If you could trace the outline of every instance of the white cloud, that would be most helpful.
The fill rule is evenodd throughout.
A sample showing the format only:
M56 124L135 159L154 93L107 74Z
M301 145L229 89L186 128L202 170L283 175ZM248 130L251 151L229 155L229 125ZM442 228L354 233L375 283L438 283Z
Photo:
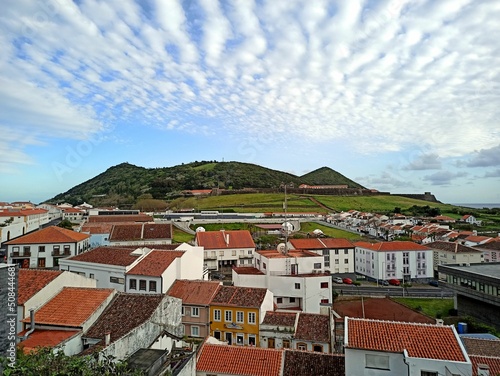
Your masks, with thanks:
M99 2L95 0L38 2L25 0L11 3L7 12L0 16L1 78L7 85L0 88L2 114L1 124L20 126L36 135L42 133L57 137L86 137L115 122L139 118L149 125L165 129L186 131L193 118L210 120L211 133L229 133L241 139L264 134L269 142L286 136L298 146L336 140L359 152L369 154L410 149L418 150L422 158L399 165L411 170L440 167L439 158L465 156L477 150L494 148L500 143L498 95L500 76L500 51L498 47L500 8L495 2L449 1L390 1L367 3L360 1L330 2L326 0L257 2L241 0L231 4L211 0L134 2L128 1ZM429 181L446 181L446 176L428 177ZM484 152L470 161L470 166L479 161ZM12 157L13 164L24 158Z

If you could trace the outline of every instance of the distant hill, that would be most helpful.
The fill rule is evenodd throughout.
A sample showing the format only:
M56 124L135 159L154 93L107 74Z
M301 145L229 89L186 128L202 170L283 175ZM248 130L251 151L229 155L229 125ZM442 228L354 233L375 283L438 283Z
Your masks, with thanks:
M359 184L328 167L320 168L303 176L299 176L249 163L233 162L202 161L170 167L158 168L146 168L125 163L114 166L93 178L74 187L63 193L59 194L47 201L52 203L67 202L74 204L85 202L102 205L114 205L133 204L138 198L146 196L156 199L169 199L177 197L185 190L221 188L226 189L261 188L278 188L283 183L292 183L296 186L301 184L318 185L343 185L347 184L349 188L364 188Z

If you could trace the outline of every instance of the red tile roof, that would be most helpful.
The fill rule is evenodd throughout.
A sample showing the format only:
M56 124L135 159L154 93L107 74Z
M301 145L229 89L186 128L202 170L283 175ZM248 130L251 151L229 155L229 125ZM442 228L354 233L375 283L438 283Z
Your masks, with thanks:
M33 232L19 237L13 240L7 242L4 244L36 244L59 243L70 243L79 242L84 240L90 238L90 235L81 233L55 226L52 226L39 230Z
M472 235L465 238L466 241L474 242L476 242L478 243L487 241L491 239L491 237L481 236L476 236Z
M143 259L130 270L126 273L129 275L140 275L149 276L160 277L163 273L172 263L176 258L181 257L185 253L182 251L173 251L157 250L153 250L146 255Z
M96 234L109 234L111 231L113 224L111 223L87 223L82 226L81 232L85 233Z
M410 357L465 362L466 358L459 343L459 341L452 326L422 324L385 321L351 318L347 318L346 333L346 348L402 353L405 349Z
M38 349L42 347L49 347L51 348L61 344L62 343L81 332L80 330L47 330L37 329L32 333L31 333L27 339L23 341L18 344L18 348L22 348L24 353L27 354ZM24 331L19 334L23 335L27 332Z
M423 251L430 250L429 248L419 244L409 241L393 241L391 242L381 242L377 243L359 242L355 243L356 246L370 249L374 251Z
M56 278L64 272L61 271L50 270L34 269L28 269L20 268L18 275L18 305L22 305Z
M102 246L74 256L68 258L67 260L111 265L126 266L130 265L136 261L140 256L137 254L132 254L134 249L128 248L114 247L110 247Z
M262 325L276 326L280 326L295 327L295 323L297 318L297 312L270 311L267 311L263 320Z
M216 249L252 248L255 248L255 244L249 231L247 230L238 230L226 231L223 230L219 231L214 231L196 232L196 242L199 246L203 246L205 250Z
M444 241L434 241L436 242L427 243L426 246L433 249L445 251L455 253L481 253L483 252L474 248L457 243Z
M72 327L81 327L85 322L110 296L116 290L112 289L80 288L72 287L64 287L62 291L35 312L35 321L37 325L52 325ZM31 318L26 318L21 322L29 322Z
M348 239L342 238L321 238L320 241L324 243L328 248L354 248L354 244L350 241Z
M220 305L253 308L259 308L263 302L267 292L267 288L256 288L232 286L219 286L219 289L212 300L212 305Z
M132 224L115 224L112 229L110 235L110 241L129 241L138 240L161 239L171 239L172 236L171 223L164 223L160 224L150 223L136 223Z
M313 341L317 341L325 343L330 343L330 334L331 330L330 325L330 319L328 315L305 313L301 312L299 315L299 319L297 325L294 338L298 340Z
M252 376L279 376L281 372L281 368L283 352L282 350L270 349L242 346L217 345L205 343L202 347L199 354L196 367L197 372L204 372L210 374L222 374Z
M98 319L89 329L84 335L85 338L104 339L106 332L110 331L111 339L111 343L117 340L125 335L148 320L158 307L164 297L162 294L132 294L119 292Z
M220 284L219 282L207 281L185 280L176 280L167 293L167 295L181 299L183 304L194 305L209 305L218 289Z
M488 356L500 357L500 340L485 339L466 337L460 337L469 355Z
M254 267L250 267L248 266L246 267L235 267L232 269L236 274L247 275L264 275L265 273Z
M492 357L473 355L469 355L472 365L472 376L478 376L478 365L487 365L489 368L489 375L493 376L500 375L500 357Z
M277 250L263 250L257 251L257 253L265 257L270 258L281 258L294 257L292 258L301 257L319 257L319 255L313 252L305 250L292 250L288 250L288 251L287 255L282 253Z
M345 376L345 358L343 355L335 354L329 354L305 351L286 349L284 352L284 357L283 376L315 375L320 376L326 375L331 376Z
M354 245L349 240L342 238L311 238L307 239L290 239L290 243L297 249L321 249L344 248L354 248Z

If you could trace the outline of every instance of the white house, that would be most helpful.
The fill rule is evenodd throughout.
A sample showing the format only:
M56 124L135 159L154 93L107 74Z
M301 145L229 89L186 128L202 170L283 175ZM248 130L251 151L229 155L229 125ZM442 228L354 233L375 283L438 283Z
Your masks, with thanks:
M63 287L96 287L96 281L92 279L73 273L54 270L28 269L19 269L18 280L18 333L22 330L21 320L30 316L30 309L37 309L44 304L50 299L60 292Z
M310 238L308 239L290 239L290 243L292 247L298 250L307 250L323 256L324 268L332 273L354 273L354 261L355 247L349 240L341 238Z
M433 250L433 266L435 277L445 278L445 275L438 276L438 265L449 264L462 264L481 263L483 260L483 253L479 250L455 242L437 241L425 245Z
M480 226L482 222L483 221L477 220L477 218L475 216L469 214L462 216L462 218L460 220L467 223L472 225L476 225Z
M49 218L48 211L44 209L27 209L19 210L5 209L0 211L0 243L3 243L39 229L43 225L49 223Z
M451 376L472 375L472 363L453 326L436 325L387 321L372 320L346 317L344 345L345 349L345 376L352 376L404 375L413 376L429 376L446 375Z
M22 268L48 268L57 267L62 258L76 255L87 250L90 246L89 241L90 235L80 233L55 226L50 226L14 239L5 243L7 247L8 262L17 264Z
M204 256L205 262L209 270L219 270L224 267L241 266L249 266L253 264L253 258L255 250L255 244L249 231L247 230L234 230L230 231L222 230L220 231L214 231L196 232L195 244L204 247L205 252Z
M355 272L372 279L381 280L396 279L406 281L417 279L427 280L433 277L433 250L427 247L410 241L395 241L391 242L381 242L377 243L359 242L355 243Z
M73 223L81 223L84 219L86 214L86 210L76 208L72 207L74 208L66 208L62 209L63 213L62 214L62 218L66 220L68 220Z
M277 250L267 250L255 252L255 267L234 267L232 273L232 279L235 286L256 287L265 287L274 294L274 302L278 309L299 309L308 313L319 313L321 304L332 304L332 279L330 273L325 272L323 256L307 251L290 250L285 253Z
M37 209L42 209L47 210L48 214L48 220L49 222L56 219L61 219L63 210L55 205L44 203L36 206Z

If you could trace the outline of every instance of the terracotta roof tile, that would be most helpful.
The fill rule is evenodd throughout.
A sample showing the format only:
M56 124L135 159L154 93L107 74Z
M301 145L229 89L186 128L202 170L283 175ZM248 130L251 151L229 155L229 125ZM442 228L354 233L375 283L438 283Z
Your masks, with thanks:
M500 357L500 340L483 339L477 338L466 337L462 337L461 339L469 355L487 356Z
M140 240L163 239L171 239L172 234L171 223L164 223L160 224L150 223L136 223L132 224L115 224L112 229L110 235L110 241L127 241Z
M480 243L478 242L483 242L487 241L491 239L491 237L481 236L473 235L471 235L465 238L466 241L475 242Z
M294 312L271 311L267 311L263 320L262 325L281 326L294 327L298 313Z
M111 223L86 223L82 226L81 233L100 234L109 234L111 231L113 224Z
M472 364L472 376L478 376L478 367L481 363L481 365L487 365L489 368L489 375L493 376L500 375L500 357L488 357L484 356L470 355L470 359Z
M246 267L235 267L232 269L236 274L247 275L264 275L265 273L254 267L244 266Z
M27 339L23 341L18 344L18 348L22 348L24 353L27 354L42 347L48 347L52 348L62 343L81 332L80 330L47 330L37 329L32 333L31 333ZM19 334L23 335L27 332L24 331Z
M427 247L410 241L393 241L391 242L384 242L374 243L360 242L356 243L356 247L357 246L370 249L374 251L420 251L431 250Z
M22 305L56 278L64 272L61 271L50 270L34 269L28 269L20 268L18 274L18 305Z
M354 248L354 245L349 240L342 238L310 238L308 239L290 239L290 243L297 249L310 250L324 249L347 248Z
M111 265L126 266L130 265L136 261L139 257L139 255L133 254L132 255L133 249L129 248L113 247L108 247L104 246L102 247L98 247L83 253L68 258L67 260L72 260L76 261Z
M176 280L168 291L167 295L181 299L183 304L202 305L209 305L213 297L218 290L220 283L211 281L182 280Z
M82 241L86 239L90 238L90 235L81 233L66 229L55 226L51 226L19 237L15 239L5 243L6 244L32 244L63 243L72 243Z
M328 315L315 314L305 313L300 313L295 334L296 340L315 341L330 343L330 319Z
M329 248L354 248L354 244L352 242L347 239L343 238L321 238L320 240Z
M331 376L345 376L345 358L343 355L319 353L315 352L301 351L286 349L284 352L284 357L283 376L315 375L320 376L326 375Z
M196 241L199 246L203 246L205 250L216 249L255 248L255 244L249 231L247 230L238 230L226 231L222 230L220 231L216 231L196 232Z
M482 250L494 250L499 251L500 249L500 238L497 237L485 243L478 245L474 246L474 248L478 248Z
M452 326L396 322L352 318L348 318L346 332L346 348L361 349L402 353L406 349L410 357L465 362L466 359Z
M81 327L90 316L96 311L98 307L102 305L114 291L113 289L80 288L72 287L64 287L62 291L35 312L35 321L37 325L52 325L74 327ZM21 322L29 322L31 318L26 318Z
M280 376L283 352L282 350L270 349L242 346L217 345L205 343L202 347L197 361L196 370L200 372L219 374L254 376Z
M99 318L89 329L84 335L85 338L104 339L106 332L110 331L111 339L111 343L117 340L148 320L158 307L164 297L162 294L134 294L119 292L115 296L111 302Z
M458 243L443 241L434 241L436 242L427 243L426 246L430 248L449 252L458 253L480 253L482 252L478 250L468 246L463 245Z
M261 306L267 293L267 288L256 288L232 286L220 286L218 291L212 300L212 305L222 305L253 308L257 308Z
M142 214L135 215L93 215L89 216L88 221L89 223L100 222L116 222L114 223L123 222L148 222L153 221L153 217L148 215Z
M146 255L143 259L130 270L126 273L129 275L138 275L153 276L157 277L161 276L166 269L172 264L176 258L181 257L184 253L184 251L173 251L157 250L153 250Z

